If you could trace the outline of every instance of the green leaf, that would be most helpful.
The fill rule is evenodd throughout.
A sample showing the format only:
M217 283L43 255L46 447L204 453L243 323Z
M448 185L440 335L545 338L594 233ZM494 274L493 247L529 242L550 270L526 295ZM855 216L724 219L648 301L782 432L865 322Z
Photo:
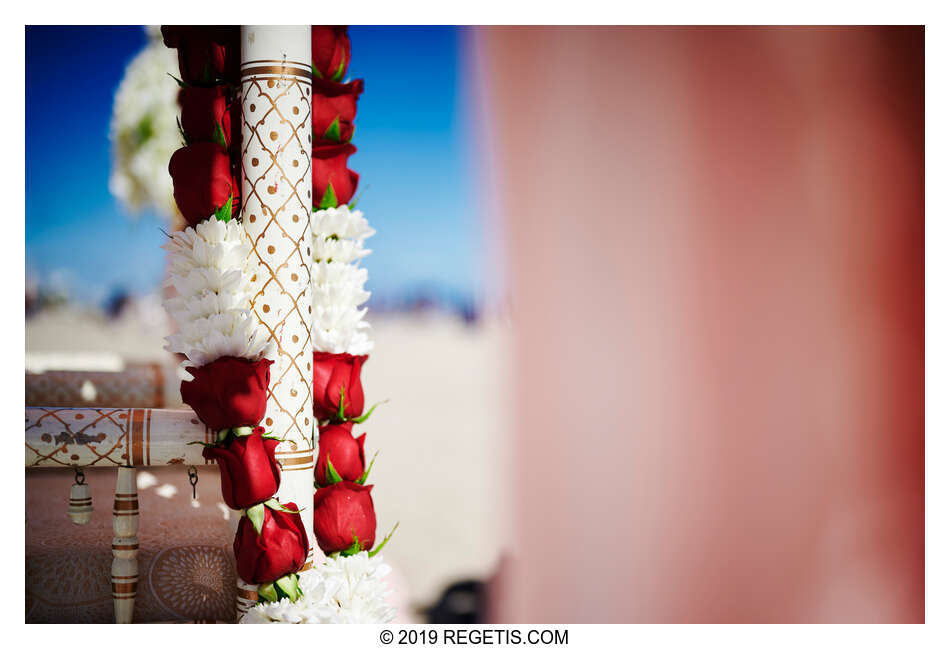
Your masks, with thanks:
M264 517L264 504L260 503L245 510L245 514L251 522L258 534L260 536Z
M368 553L369 557L373 557L381 551L389 541L392 537L397 529L398 529L399 523L397 522L394 527L391 531L383 540L379 545Z
M213 84L214 80L214 75L212 66L210 58L206 60L202 75L202 80L206 83Z
M312 75L316 78L322 79L322 75L312 63L311 66Z
M355 209L364 191L369 189L369 185L365 185L367 186L362 187L359 191L354 197L348 205L349 209L351 210Z
M339 82L343 77L345 71L346 65L346 60L345 55L341 60L340 64L338 68L332 77L332 81Z
M322 138L336 142L341 142L341 135L339 117L337 116L324 132Z
M284 595L293 602L297 600L302 594L296 573L291 573L276 580L274 583L277 587L279 593Z
M254 429L249 426L242 426L231 429L234 434L239 437L244 436L248 436L252 434Z
M165 73L169 76L176 81L176 82L180 88L184 88L188 86L186 84L180 79L176 77L170 73Z
M215 126L213 136L213 141L219 144L222 148L227 149L228 146L225 138L221 124L219 122L215 122Z
M387 403L388 399L377 403L372 406L366 413L359 417L347 419L344 421L349 421L358 424L360 424L366 421L378 406Z
M261 504L271 509L278 510L289 513L298 514L303 510L300 509L294 510L282 504L274 498L272 498Z
M347 548L341 551L341 555L345 557L354 555L362 551L362 547L359 539L355 531L356 530L352 530L353 534L353 544Z
M374 455L369 466L365 469L363 473L356 481L359 484L365 484L366 481L375 462L375 460L378 455L379 451L377 451Z
M214 215L217 220L227 222L231 220L232 213L233 193L224 204L220 208L216 209Z
M338 206L338 200L332 185L333 184L328 182L327 188L319 203L319 209L325 209Z
M326 477L326 481L332 484L341 483L342 479L331 462L329 457L327 457Z
M275 587L274 582L267 582L269 583L262 584L258 586L258 595L266 601L275 602L279 601L279 596Z
M178 128L179 132L181 136L185 146L188 146L190 143L189 139L183 129L180 119L180 117L176 117L176 121Z
M340 389L339 409L337 415L338 419L343 422L347 421L346 420L345 413L345 385L341 384Z

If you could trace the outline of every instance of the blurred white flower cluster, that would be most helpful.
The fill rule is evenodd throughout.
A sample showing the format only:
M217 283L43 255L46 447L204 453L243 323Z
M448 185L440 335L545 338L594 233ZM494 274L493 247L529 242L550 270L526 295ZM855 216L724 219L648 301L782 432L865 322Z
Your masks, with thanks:
M359 210L351 211L346 204L338 207L321 210L313 214L313 249L314 263L312 268L313 288L313 346L316 351L357 355L368 354L374 345L369 336L370 325L364 319L366 308L360 308L371 295L363 289L368 276L367 270L359 266L359 261L372 251L363 247L363 242L375 233Z
M149 207L171 221L176 213L172 181L168 171L169 160L174 151L183 145L177 125L179 110L177 102L178 86L170 75L179 73L176 51L164 46L159 29L155 27L148 29L149 43L128 65L115 95L110 131L112 147L112 168L109 181L109 191L133 213Z
M244 358L254 361L273 357L273 344L250 311L250 302L253 292L249 278L252 274L248 259L251 246L243 227L236 219L225 222L210 217L193 227L174 233L162 247L168 252L169 275L165 283L173 287L178 295L165 299L165 308L178 324L179 331L166 338L168 351L183 354L188 358L186 365L202 366L224 356Z
M357 623L389 623L395 618L395 611L387 602L389 591L384 580L391 570L382 560L381 556L370 558L366 551L349 557L328 557L323 564L301 574L299 582L304 594L294 602L284 599L274 603L264 603L253 607L241 618L242 623L258 624L265 623L348 624Z

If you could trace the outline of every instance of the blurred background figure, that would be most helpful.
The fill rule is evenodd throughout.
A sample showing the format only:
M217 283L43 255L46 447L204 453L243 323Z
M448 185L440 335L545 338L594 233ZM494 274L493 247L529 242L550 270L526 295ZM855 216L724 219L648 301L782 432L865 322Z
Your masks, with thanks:
M506 236L514 321L516 479L506 491L515 508L509 541L513 557L493 590L493 619L506 622L918 622L924 621L923 332L923 28L492 28L477 31L477 56L489 127L498 222Z

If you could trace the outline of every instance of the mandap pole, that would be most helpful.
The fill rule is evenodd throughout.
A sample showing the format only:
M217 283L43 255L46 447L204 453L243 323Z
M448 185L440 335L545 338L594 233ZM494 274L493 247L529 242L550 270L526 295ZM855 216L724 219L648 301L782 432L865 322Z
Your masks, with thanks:
M314 447L312 396L311 206L311 51L310 26L264 26L250 25L241 27L242 143L242 222L252 244L252 311L275 342L278 354L271 368L267 408L263 425L267 431L283 440L275 453L282 467L281 485L277 495L281 503L294 502L301 509L311 548L305 571L312 565L315 542L312 529ZM256 586L238 581L238 618L257 601Z

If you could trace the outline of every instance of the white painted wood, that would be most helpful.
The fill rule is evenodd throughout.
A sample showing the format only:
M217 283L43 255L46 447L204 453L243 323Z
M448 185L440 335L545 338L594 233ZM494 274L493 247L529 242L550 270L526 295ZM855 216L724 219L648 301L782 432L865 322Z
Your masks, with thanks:
M160 466L172 464L205 465L201 445L188 443L195 441L207 443L212 442L212 434L191 410L177 410L134 408L37 408L26 408L25 445L25 467L32 468L75 466Z
M92 499L90 486L87 484L72 484L70 490L69 504L67 510L68 515L73 523L79 525L85 525L91 520L93 511Z
M239 621L247 611L258 603L258 599L257 586L243 581L239 576L237 582L236 620Z
M312 240L310 220L312 207L311 164L311 66L309 26L253 26L242 26L242 146L243 192L242 223L252 243L251 261L256 270L251 280L256 292L252 300L252 311L278 346L277 359L272 367L267 410L262 426L282 440L276 455L283 468L278 499L284 503L292 501L305 510L302 517L310 540L312 561L313 538L312 525L314 419L312 412L312 313L311 292Z
M114 536L112 546L113 558L111 574L115 619L116 623L132 623L138 579L138 540L137 535L139 514L136 481L136 469L132 467L119 467L118 472L113 515Z

